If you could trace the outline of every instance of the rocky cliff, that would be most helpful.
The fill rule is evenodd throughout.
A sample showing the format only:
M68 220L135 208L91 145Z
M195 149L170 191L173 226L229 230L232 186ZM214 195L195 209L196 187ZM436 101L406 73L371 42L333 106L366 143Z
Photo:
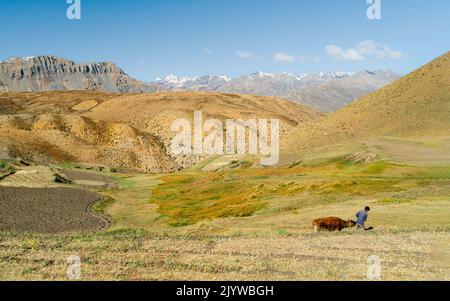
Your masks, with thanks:
M114 64L109 62L103 63L80 64L67 60L53 56L36 56L38 57L13 58L0 62L0 91L7 92L11 91L18 92L52 91L59 90L95 90L108 92L131 93L151 92L151 89L145 84L130 77L122 70Z

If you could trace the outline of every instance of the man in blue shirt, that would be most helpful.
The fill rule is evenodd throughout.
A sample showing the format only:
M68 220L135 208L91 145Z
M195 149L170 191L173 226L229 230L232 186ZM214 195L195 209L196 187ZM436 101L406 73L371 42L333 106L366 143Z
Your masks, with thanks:
M364 210L360 211L356 214L357 220L357 229L364 230L365 230L365 222L367 221L368 217L368 212L370 211L370 207L366 207Z

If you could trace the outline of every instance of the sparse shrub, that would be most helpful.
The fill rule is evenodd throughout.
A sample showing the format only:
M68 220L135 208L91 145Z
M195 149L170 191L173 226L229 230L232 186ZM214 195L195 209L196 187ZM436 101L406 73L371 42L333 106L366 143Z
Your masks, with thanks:
M253 165L252 162L248 161L231 161L229 165L230 168L249 168Z
M39 250L42 246L42 242L39 240L35 238L29 238L25 239L22 245L22 249L26 250L30 250L34 251Z
M281 236L283 236L287 234L287 231L285 230L280 229L282 230L277 230L277 234Z
M12 166L6 163L7 162L0 161L0 170L1 174L0 175L0 179L16 172L16 169Z
M297 161L292 163L288 166L289 170L290 168L294 168L300 166L302 163L302 161Z

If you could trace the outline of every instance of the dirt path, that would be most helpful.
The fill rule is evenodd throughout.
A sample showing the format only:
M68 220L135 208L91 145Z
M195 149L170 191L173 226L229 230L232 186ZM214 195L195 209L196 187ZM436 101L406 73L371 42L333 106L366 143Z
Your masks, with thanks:
M61 172L71 180L73 184L88 188L103 189L111 189L117 187L117 183L109 177L91 172L86 171L76 170L63 169Z

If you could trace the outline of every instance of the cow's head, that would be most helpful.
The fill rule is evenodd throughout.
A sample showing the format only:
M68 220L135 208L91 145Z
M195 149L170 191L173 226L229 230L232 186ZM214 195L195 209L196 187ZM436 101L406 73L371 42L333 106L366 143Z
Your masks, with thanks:
M352 220L348 220L347 223L347 227L355 227L356 226L356 222Z

